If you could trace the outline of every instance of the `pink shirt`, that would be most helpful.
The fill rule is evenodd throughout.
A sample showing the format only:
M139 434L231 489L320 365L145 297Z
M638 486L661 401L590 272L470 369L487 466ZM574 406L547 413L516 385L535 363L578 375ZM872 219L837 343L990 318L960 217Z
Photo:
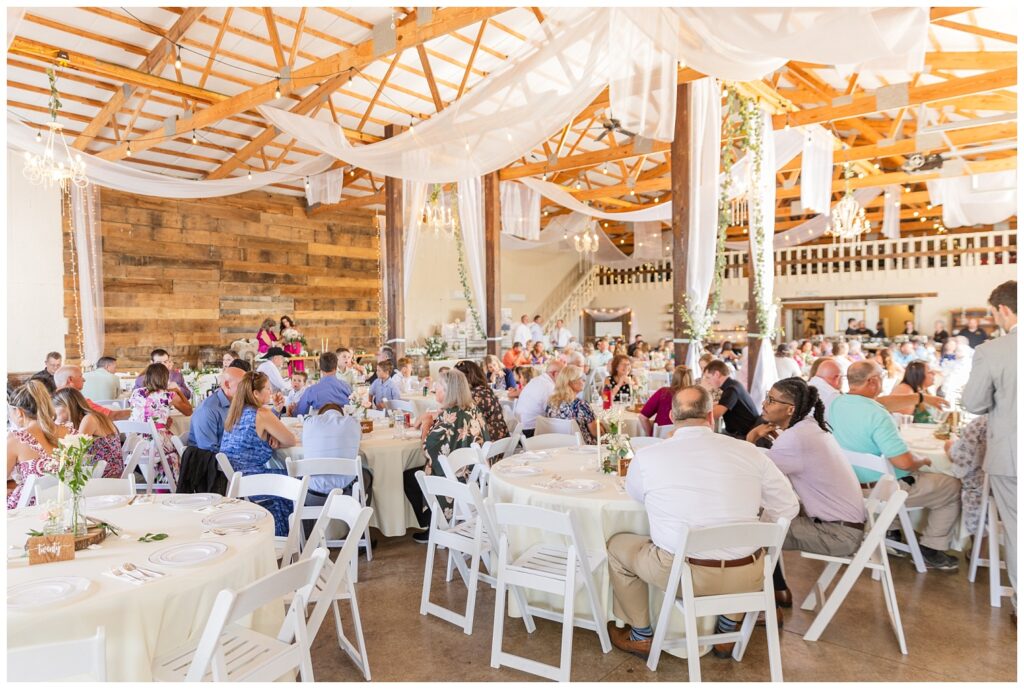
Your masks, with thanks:
M656 414L654 423L660 426L673 425L671 414L673 393L671 387L666 386L658 389L647 401L644 405L641 411L641 415L648 418Z

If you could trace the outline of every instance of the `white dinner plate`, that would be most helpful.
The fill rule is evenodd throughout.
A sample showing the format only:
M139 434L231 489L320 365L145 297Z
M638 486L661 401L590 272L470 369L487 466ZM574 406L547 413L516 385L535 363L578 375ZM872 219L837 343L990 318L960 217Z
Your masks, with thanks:
M569 447L564 449L569 452L577 454L588 454L595 455L597 451L597 445L583 445L585 446Z
M514 476L531 476L545 473L542 467L525 464L511 464L505 465L499 464L499 468L494 469L503 475Z
M153 564L168 566L180 566L184 567L202 564L223 555L228 547L222 543L214 541L203 541L174 545L156 552L149 556L148 560Z
M123 506L130 500L130 496L124 495L100 495L84 498L84 506L86 510L99 510Z
M213 493L200 493L196 494L180 494L170 496L164 499L162 503L164 507L177 510L193 510L213 505L223 499L223 496Z
M537 451L531 451L518 454L509 457L502 461L502 462L512 460L520 461L541 462L548 461L552 459L550 455ZM497 466L502 466L500 461Z
M202 525L214 528L228 528L253 526L266 517L268 513L262 510L242 509L219 512L202 519Z
M66 576L42 579L28 582L9 587L7 593L8 598L7 605L8 609L23 610L65 603L85 594L91 585L89 578Z
M576 494L581 493L589 493L601 490L602 485L599 481L587 479L569 479L555 483L553 488L560 492Z

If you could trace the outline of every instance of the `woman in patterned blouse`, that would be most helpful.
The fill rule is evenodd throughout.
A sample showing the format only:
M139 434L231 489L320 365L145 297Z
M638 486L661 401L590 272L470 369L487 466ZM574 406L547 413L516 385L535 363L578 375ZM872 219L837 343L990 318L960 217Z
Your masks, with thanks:
M122 445L119 433L113 422L105 415L90 408L86 399L78 390L68 387L57 391L52 398L58 424L70 423L79 433L94 437L89 453L88 461L91 467L101 460L106 462L103 478L120 478L124 469L124 462L122 454Z
M552 418L571 420L576 422L581 432L584 444L591 445L596 444L597 425L599 423L589 403L578 397L585 384L585 375L580 367L573 365L567 365L559 373L556 379L554 391L549 399L545 412L545 417Z
M476 406L484 418L487 432L491 441L495 441L507 437L509 433L501 405L494 393L489 386L482 370L479 365L472 361L462 360L456 364L455 368L464 374L470 387L472 396Z
M965 529L972 534L976 532L980 515L983 496L982 492L984 479L984 472L982 468L987 446L987 416L983 415L977 417L968 424L959 438L954 436L945 443L945 450L952 463L952 475L961 481L961 503L964 516Z

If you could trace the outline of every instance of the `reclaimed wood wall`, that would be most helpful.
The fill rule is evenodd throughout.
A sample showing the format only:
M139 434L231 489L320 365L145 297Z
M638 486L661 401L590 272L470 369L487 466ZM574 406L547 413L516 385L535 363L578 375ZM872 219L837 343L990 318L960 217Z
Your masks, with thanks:
M330 212L307 218L303 199L260 191L214 199L166 200L104 189L100 193L105 331L104 353L117 357L121 369L144 367L150 350L159 346L171 352L179 366L187 360L193 366L203 361L220 361L220 352L236 339L254 338L262 319L291 315L312 351L319 350L321 338L328 338L331 350L341 345L368 350L377 346L378 248L372 213L365 211ZM65 312L69 323L66 347L68 360L79 360L70 228L65 224Z

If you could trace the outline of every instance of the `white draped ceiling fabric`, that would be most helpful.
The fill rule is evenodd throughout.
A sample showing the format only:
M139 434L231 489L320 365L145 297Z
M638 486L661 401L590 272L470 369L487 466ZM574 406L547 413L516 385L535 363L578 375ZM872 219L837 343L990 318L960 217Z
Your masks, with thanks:
M804 212L825 212L830 208L831 202L835 140L831 133L820 126L815 125L806 128L806 135L804 139L800 180L801 188L800 204Z
M486 286L483 194L481 178L477 176L458 182L458 212L466 266L475 310L482 328L486 328L487 313L485 295ZM480 334L486 337L486 331Z
M403 280L403 290L404 298L408 299L411 277L418 237L420 232L420 219L427 196L427 183L404 180L403 185Z
M761 291L755 295L758 301L758 309L769 313L765 331L758 334L761 342L756 361L751 363L754 370L749 392L754 400L762 400L778 377L771 337L777 316L773 299L774 273L774 251L773 242L775 217L776 183L774 159L774 148L771 144L771 116L766 112L762 112L761 146L763 163L758 178L750 180L753 187L751 194L756 196L765 211L762 216L765 242L757 242L751 232L750 245L755 267L759 272Z
M540 195L536 190L514 181L500 182L500 197L502 232L512 236L527 240L539 240L541 230L540 226L541 208Z
M9 49L17 33L26 12L25 8L17 8L7 7L7 45Z
M893 240L900 238L900 224L901 204L902 186L898 184L884 186L882 237Z
M932 205L942 205L943 212L942 221L946 229L979 224L992 224L1004 221L1017 213L1017 178L1016 169L1011 171L987 173L969 176L931 180L926 183Z
M306 200L309 205L320 204L334 204L340 201L343 187L344 175L344 170L339 168L309 176L306 188Z
M95 184L82 188L71 186L71 225L77 264L77 283L82 333L82 361L93 364L104 354L103 273L102 264L99 189Z

